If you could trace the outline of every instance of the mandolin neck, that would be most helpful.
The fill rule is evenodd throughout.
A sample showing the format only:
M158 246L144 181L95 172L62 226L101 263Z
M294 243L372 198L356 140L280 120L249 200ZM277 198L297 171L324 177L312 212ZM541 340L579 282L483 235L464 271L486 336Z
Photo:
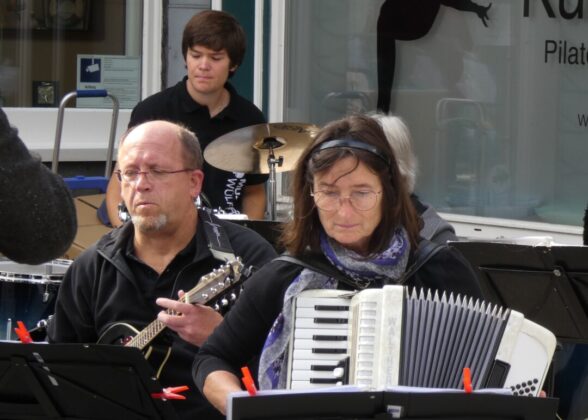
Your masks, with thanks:
M165 324L157 319L153 321L139 333L130 340L125 346L130 347L134 347L142 350L167 327ZM165 311L169 314L175 314L175 312L170 310ZM184 301L181 298L180 301Z

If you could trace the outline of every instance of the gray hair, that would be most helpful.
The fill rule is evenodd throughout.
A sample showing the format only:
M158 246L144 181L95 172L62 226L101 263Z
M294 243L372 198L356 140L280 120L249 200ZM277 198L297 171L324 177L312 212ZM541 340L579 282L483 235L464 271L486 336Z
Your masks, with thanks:
M381 126L394 153L401 175L405 181L408 192L413 194L418 170L418 163L412 149L412 140L410 132L407 126L401 118L396 116L380 114L371 115Z

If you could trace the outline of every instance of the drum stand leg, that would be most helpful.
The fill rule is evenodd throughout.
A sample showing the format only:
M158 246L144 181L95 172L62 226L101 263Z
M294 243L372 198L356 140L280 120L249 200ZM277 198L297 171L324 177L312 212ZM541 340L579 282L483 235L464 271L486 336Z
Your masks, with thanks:
M283 163L283 157L281 156L276 159L273 151L273 147L269 146L269 153L267 161L269 170L269 181L268 179L269 187L269 218L272 222L276 220L276 166L281 167Z
M10 340L12 336L12 319L10 318L8 318L6 324L6 336L5 334L6 340Z

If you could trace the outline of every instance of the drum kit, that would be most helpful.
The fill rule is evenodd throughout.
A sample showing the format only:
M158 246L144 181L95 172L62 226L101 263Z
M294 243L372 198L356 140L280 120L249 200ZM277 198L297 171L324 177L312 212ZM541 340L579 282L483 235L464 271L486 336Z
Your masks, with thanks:
M276 221L276 173L293 170L306 146L310 144L317 134L319 127L313 124L285 122L283 123L270 123L254 125L233 131L218 138L209 144L204 151L204 158L210 165L226 171L241 172L248 174L269 174L268 185L269 220Z
M71 260L58 259L39 265L19 264L0 256L0 340L16 340L14 330L18 321L22 321L29 330L36 327L38 322L47 319L53 312L57 292L67 268L71 265Z

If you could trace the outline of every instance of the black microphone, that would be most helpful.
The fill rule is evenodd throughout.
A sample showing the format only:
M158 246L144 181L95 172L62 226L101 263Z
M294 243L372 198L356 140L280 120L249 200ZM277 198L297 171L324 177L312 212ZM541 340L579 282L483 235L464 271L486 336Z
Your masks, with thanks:
M53 173L37 158L32 156L18 135L17 129L10 126L7 116L0 107L0 253L17 263L40 264L63 255L72 243L77 230L76 212L71 193L60 176Z

